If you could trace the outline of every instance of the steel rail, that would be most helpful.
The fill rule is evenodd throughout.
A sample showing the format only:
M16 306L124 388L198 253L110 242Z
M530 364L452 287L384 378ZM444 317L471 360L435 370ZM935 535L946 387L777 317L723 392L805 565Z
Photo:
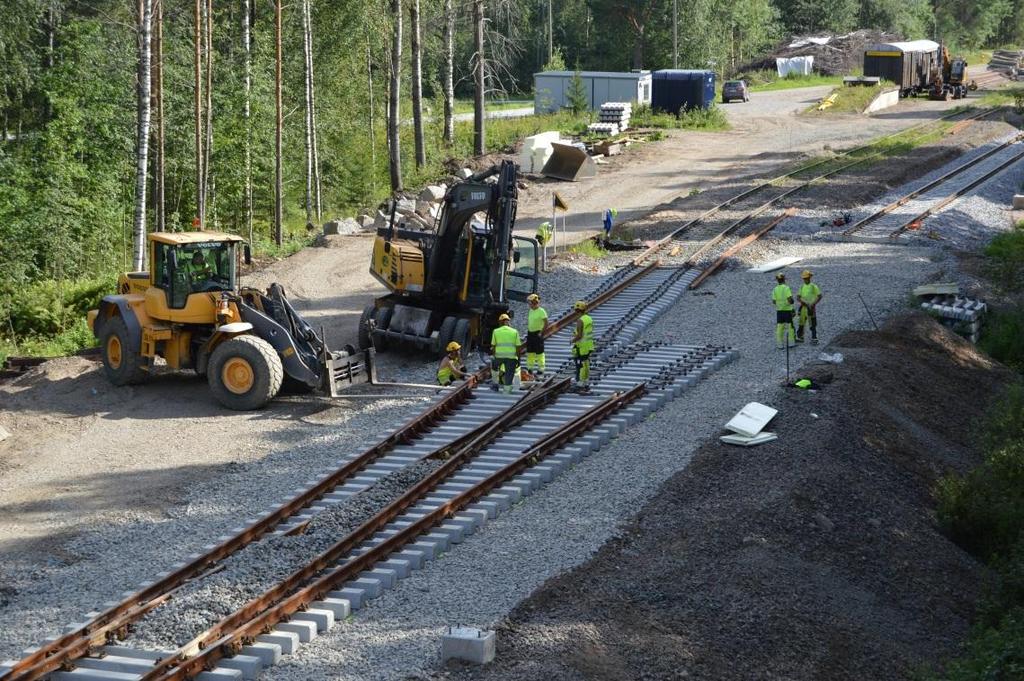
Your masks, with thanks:
M958 190L952 194L947 196L918 215L911 219L889 234L889 238L896 238L916 224L922 221L980 185L1020 160L1024 158L1024 150Z
M203 652L262 613L266 612L329 567L379 531L398 516L427 496L438 486L472 459L495 439L539 409L551 403L570 387L571 379L551 379L524 396L509 409L487 424L477 434L449 456L442 465L412 486L401 496L318 556L267 591L255 598L178 649L175 654L160 661L143 679L172 678L184 678L178 675L195 669L196 661ZM371 565L391 553L390 543L385 542L345 564ZM346 572L344 580L351 575ZM418 536L418 531L409 536ZM413 527L422 526L417 522Z
M395 447L409 442L467 401L482 378L476 374L425 411L412 418L394 432L307 490L235 535L183 566L111 607L78 628L45 645L17 662L13 667L0 677L0 681L33 681L64 666L73 659L87 654L92 647L105 644L117 632L155 607L152 603L214 564L267 534L284 520L322 497Z
M584 432L645 393L645 387L640 384L625 392L610 396L526 451L517 459L494 473L479 484L455 497L414 523L387 539L370 551L348 561L268 609L254 615L232 631L211 642L194 656L172 669L165 669L158 675L155 670L143 677L143 681L165 681L189 679L212 665L219 659L230 656L238 650L244 641L258 635L273 625L305 607L387 555L397 550L433 526L459 511Z
M858 221L842 232L843 236L851 236L863 229L865 226L886 215L925 193L998 153L1017 143L1024 138L1023 133L954 168L917 189L904 195L875 212Z
M709 277L730 257L761 237L776 226L783 220L788 217L792 216L795 212L793 208L787 208L784 212L765 225L754 232L748 235L722 253L717 260L702 271L688 286L689 290L694 290Z
M614 286L597 296L593 300L587 301L589 310L593 310L617 295L641 279L653 272L658 267L658 262L653 262L646 265L636 265L641 268L635 273L625 278ZM574 310L569 313L550 323L545 330L544 337L549 338L577 320L584 313Z
M859 151L871 148L888 139L900 136L927 126L931 126L948 118L961 115L965 112L958 111L932 121L928 121L882 137L877 138L868 143L839 154L834 157L803 166L787 173L763 182L709 209L697 217L684 224L656 242L632 261L634 265L639 266L667 245L683 232L705 222L710 217L755 193L774 186L779 182L806 171L851 155ZM771 201L761 206L754 215L748 216L738 224L734 223L728 229L732 230L759 214L781 199L813 183L865 162L880 157L884 152L877 152L806 181L794 188L776 197ZM992 114L1002 107L993 107L973 114L964 120L977 120Z

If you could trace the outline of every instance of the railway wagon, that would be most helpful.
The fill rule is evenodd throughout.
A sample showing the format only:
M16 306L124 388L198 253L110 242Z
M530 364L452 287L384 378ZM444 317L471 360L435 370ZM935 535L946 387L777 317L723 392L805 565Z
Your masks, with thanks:
M908 42L880 43L868 45L864 55L864 77L877 77L892 82L899 88L901 98L928 91L934 71L941 67L940 58L940 45L930 40L916 40Z

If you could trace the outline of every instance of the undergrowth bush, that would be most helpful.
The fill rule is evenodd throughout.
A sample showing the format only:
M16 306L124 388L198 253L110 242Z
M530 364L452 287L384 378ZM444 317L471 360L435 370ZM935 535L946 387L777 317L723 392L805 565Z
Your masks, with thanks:
M1018 231L1012 231L997 235L988 245L984 251L989 261L989 266L991 275L996 284L1009 291L1016 291L1024 288L1024 232Z
M631 118L631 124L636 127L689 129L700 130L725 130L729 128L727 117L717 105L712 104L707 108L684 108L676 115L653 110L648 104L638 105L633 111Z
M1008 366L1024 374L1024 305L1004 310L992 310L988 315L982 336L978 345L988 354Z
M0 333L15 340L41 336L50 336L58 334L73 326L76 320L84 319L87 311L96 307L102 297L114 291L116 283L112 280L87 280L71 283L45 280L20 288L10 285L0 291Z

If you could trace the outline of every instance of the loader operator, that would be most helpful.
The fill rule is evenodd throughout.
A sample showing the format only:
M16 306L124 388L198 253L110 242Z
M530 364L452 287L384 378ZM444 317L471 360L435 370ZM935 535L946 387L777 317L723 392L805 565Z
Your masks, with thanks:
M461 345L453 340L446 347L447 353L442 359L437 372L437 380L439 385L444 386L450 386L454 380L463 380L466 376L460 355Z
M585 389L589 388L590 356L594 348L593 325L593 320L587 313L587 302L578 300L573 308L581 313L576 323L575 330L571 340L572 354L576 369L575 377L579 388Z
M521 344L519 333L515 328L510 325L510 315L502 313L498 318L499 326L493 330L490 347L493 358L492 369L497 376L499 385L504 392L512 393L514 376L519 364L518 356Z
M527 369L538 377L543 376L546 364L544 342L544 333L547 327L548 315L545 309L540 306L540 297L535 293L529 295L527 299L529 306L526 346L527 358Z
M186 271L188 275L190 284L190 288L193 292L199 290L202 283L212 278L216 273L214 269L205 259L202 252L198 250L193 253L191 260L186 263Z

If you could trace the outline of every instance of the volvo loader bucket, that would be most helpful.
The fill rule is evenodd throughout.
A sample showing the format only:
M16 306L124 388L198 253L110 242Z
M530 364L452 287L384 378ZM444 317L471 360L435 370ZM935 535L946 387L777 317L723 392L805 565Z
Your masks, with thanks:
M552 147L552 155L545 164L541 172L543 176L570 181L577 181L582 179L595 177L597 170L595 162L584 150L574 146L553 142Z

